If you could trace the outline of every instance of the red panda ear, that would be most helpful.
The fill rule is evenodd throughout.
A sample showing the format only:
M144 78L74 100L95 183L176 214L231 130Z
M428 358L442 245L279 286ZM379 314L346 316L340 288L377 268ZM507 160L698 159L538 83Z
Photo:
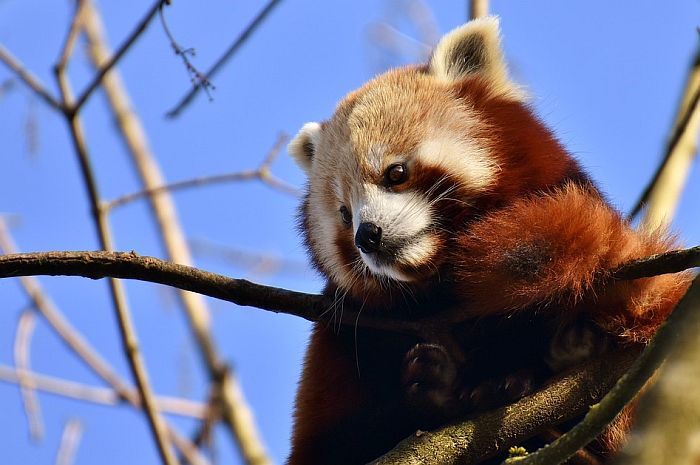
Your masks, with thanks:
M305 172L309 173L311 169L313 157L314 156L320 135L321 125L315 122L311 122L305 124L288 145L287 150L294 158L297 163Z
M517 100L525 100L525 94L521 88L509 79L507 67L501 50L499 20L494 15L473 20L451 31L440 40L432 56L430 63L430 72L439 79L446 82L455 82L471 76L481 76L491 85L493 94Z

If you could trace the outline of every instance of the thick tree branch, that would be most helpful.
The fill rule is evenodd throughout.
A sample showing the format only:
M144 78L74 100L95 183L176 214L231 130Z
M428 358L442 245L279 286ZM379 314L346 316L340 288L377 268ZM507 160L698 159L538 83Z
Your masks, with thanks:
M522 465L554 465L564 462L578 450L590 443L619 413L639 392L648 381L678 342L678 333L687 334L686 327L695 328L693 316L697 314L700 303L700 277L697 277L686 294L669 317L659 329L636 362L595 408L591 408L582 421L570 431L552 443L517 462ZM606 359L608 370L613 364ZM692 333L692 338L697 338L697 333Z
M598 402L632 363L640 350L631 347L614 352L604 359L598 359L560 378L545 388L513 404L487 413L475 418L450 425L431 432L420 432L404 440L391 451L375 461L371 465L416 465L429 463L442 465L475 464L541 433L547 428L585 413L593 403Z
M115 252L91 251L89 252L54 252L13 254L0 256L0 277L9 277L43 275L81 276L96 279L110 277L154 282L228 301L243 306L253 306L266 310L291 314L314 322L332 303L320 295L308 294L256 284L242 279L235 279L187 266L165 261L152 257L141 256L133 252Z
M322 295L304 293L258 284L242 279L231 278L199 269L129 252L73 251L69 252L47 252L0 255L0 278L39 275L68 276L81 276L93 279L100 279L108 277L139 280L162 284L245 306L250 306L265 310L297 316L310 321L317 321L334 303ZM610 276L615 279L632 279L682 271L700 265L700 245L693 248L670 252L631 262L612 272ZM380 329L414 331L421 325L416 322L404 322L381 318L373 318L363 315L356 321L357 315L347 310L342 322L375 327Z

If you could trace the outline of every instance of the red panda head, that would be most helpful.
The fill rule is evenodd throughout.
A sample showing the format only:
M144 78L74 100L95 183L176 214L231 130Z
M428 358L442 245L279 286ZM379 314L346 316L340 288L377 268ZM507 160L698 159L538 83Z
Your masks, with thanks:
M289 151L308 175L308 191L302 207L302 228L315 265L340 290L360 300L390 297L393 289L413 291L422 285L442 279L441 273L451 258L449 251L456 234L476 215L525 192L557 182L571 166L571 159L525 106L523 90L509 79L500 46L498 22L494 17L473 21L447 34L438 44L429 65L392 70L379 76L341 101L331 119L322 123L307 123L289 145Z

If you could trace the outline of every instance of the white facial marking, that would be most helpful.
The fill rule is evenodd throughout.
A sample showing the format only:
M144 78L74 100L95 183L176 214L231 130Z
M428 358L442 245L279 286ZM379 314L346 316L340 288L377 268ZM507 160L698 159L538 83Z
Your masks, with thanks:
M424 165L443 168L446 172L451 173L465 184L465 186L472 189L476 192L487 190L492 184L499 169L487 149L478 145L474 140L446 134L441 136L428 139L420 145L417 155Z
M382 228L383 237L404 239L409 238L423 231L431 222L431 214L429 202L424 197L413 192L390 192L372 184L365 184L363 191L363 198L355 208L357 212L354 222L354 230L358 228L360 223L371 222Z
M425 231L432 223L431 207L428 199L421 195L414 192L391 192L372 184L363 185L362 199L353 207L353 230L357 231L361 223L366 222L374 223L382 229L382 242L391 243L402 243L401 248L397 250L396 262L417 265L430 258L434 250L433 241L429 236L424 235ZM401 281L410 281L412 279L391 266L377 262L373 254L366 254L360 250L360 255L367 266L373 273Z

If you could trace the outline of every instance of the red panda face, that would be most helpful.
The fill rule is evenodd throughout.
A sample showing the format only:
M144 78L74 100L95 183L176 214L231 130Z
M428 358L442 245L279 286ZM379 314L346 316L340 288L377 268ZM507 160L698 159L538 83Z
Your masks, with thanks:
M340 104L333 118L322 125L306 125L304 131L307 149L313 148L313 160L309 169L308 195L304 208L304 230L316 264L339 288L349 290L355 296L385 292L393 286L422 281L430 278L439 271L453 226L453 216L469 206L471 199L491 186L499 169L490 156L487 141L478 137L483 128L476 114L466 105L453 97L449 87L415 69L402 69L378 78Z
M400 68L380 76L346 97L338 106L332 118L324 123L307 123L290 144L289 151L308 175L308 190L302 209L302 228L315 265L336 287L360 300L389 294L394 289L408 289L423 282L438 279L456 231L463 226L480 198L498 190L502 177L501 145L489 117L465 91L464 82L479 81L479 93L520 105L523 96L519 88L508 80L499 45L497 20L489 18L470 23L442 38L428 67Z

